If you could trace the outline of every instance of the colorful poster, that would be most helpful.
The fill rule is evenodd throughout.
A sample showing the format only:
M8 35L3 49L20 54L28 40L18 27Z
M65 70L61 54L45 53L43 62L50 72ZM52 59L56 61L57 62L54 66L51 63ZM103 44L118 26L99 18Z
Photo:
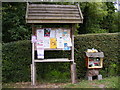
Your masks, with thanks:
M51 28L45 28L44 31L44 37L50 37L50 34Z
M38 40L36 44L37 54L38 59L44 59L44 41L42 40Z
M55 36L56 34L56 29L52 29L50 33L50 37L53 38L57 37Z
M50 38L50 48L56 48L57 47L56 38Z
M67 43L64 43L64 50L71 50L70 46L69 48Z
M50 48L50 38L48 37L44 37L44 48Z
M62 37L58 38L57 39L57 48L64 48L64 42Z
M63 29L63 37L64 41L68 41L70 37L70 30L69 29L65 29L64 31Z
M37 40L45 39L44 38L44 29L37 29L36 34L37 32Z

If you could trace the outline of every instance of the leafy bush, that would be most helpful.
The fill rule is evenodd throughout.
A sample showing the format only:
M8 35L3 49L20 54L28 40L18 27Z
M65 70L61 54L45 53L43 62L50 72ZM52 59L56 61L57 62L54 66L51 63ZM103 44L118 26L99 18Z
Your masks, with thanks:
M2 64L3 65L2 70L3 70L2 74L3 78L2 77L4 83L5 82L12 82L25 81L29 81L30 79L30 72L31 56L31 46L30 41L20 41L16 42L13 42L4 44L3 47L3 55L2 53L3 57Z
M120 58L120 57L118 54L119 50L120 51L118 47L118 42L119 38L118 37L118 33L108 34L92 34L75 36L75 61L77 65L77 74L78 78L84 78L87 70L85 66L84 53L88 48L94 48L103 51L105 55L104 60L104 66L100 71L100 72L103 76L104 77L113 75L112 76L118 75L118 65L119 67L118 58ZM31 60L31 44L29 40L23 40L25 41L20 41L3 44L3 60L2 62L3 66L2 70L3 70L2 74L3 78L3 82L11 82L26 81L30 81L30 65L32 61ZM70 79L70 63L38 63L36 64L37 68L37 80L41 80L42 79L47 80L54 79L52 80ZM50 58L65 57L69 57L70 59L70 52L58 51L47 51L49 52L45 52L45 58Z

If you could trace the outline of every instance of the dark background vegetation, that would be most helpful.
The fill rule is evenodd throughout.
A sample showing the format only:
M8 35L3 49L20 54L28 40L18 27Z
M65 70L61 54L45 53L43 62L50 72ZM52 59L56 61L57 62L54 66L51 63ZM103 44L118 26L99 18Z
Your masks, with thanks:
M118 75L119 70L118 67L118 61L119 57L118 52L120 51L118 45L119 35L118 37L120 30L119 28L120 24L120 18L118 17L120 12L115 12L115 9L112 2L81 2L83 3L79 3L84 17L83 24L78 24L76 27L77 29L75 33L75 61L77 64L77 76L79 79L85 77L86 70L84 56L84 51L88 49L89 48L95 48L104 52L105 54L104 62L104 66L100 71L103 76L103 77L114 76ZM2 17L2 39L3 48L2 53L3 59L2 63L3 67L2 70L3 82L13 82L26 81L30 81L30 65L32 61L31 60L31 44L30 40L31 34L32 29L30 24L26 24L25 19L26 7L26 3L5 2L1 4L3 5L2 10L3 8ZM58 81L66 81L70 79L70 63L37 63L37 74L38 76L37 80L50 80L52 79ZM58 51L51 51L49 52L45 52L46 56L46 58L52 58L51 55L55 57L69 57L70 52ZM68 3L59 2L55 3L53 4L71 4L70 2ZM57 27L63 27L62 25L57 25ZM101 34L101 33L105 33L106 34ZM64 27L68 27L67 25ZM46 26L49 27L50 25ZM95 33L97 34L92 34Z
M83 15L84 19L82 24L77 25L77 28L76 33L79 34L96 33L109 33L120 32L120 29L117 28L120 26L120 18L118 16L120 12L115 12L115 7L114 7L112 2L81 2L80 4L79 2ZM24 2L14 3L16 2L3 2L2 5L3 12L2 13L2 32L2 38L4 43L13 41L24 40L29 39L30 41L31 33L31 26L30 24L26 24L25 18L26 10L26 3ZM55 3L54 1L54 4L71 4L70 2L62 3L64 2L59 2ZM48 2L44 2L45 3L50 4L52 3L53 5L53 2L49 3Z

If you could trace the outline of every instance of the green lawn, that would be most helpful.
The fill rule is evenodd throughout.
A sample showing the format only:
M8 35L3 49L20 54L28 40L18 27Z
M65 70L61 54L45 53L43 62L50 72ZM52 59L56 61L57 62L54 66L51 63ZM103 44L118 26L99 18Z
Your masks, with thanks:
M53 83L55 82L51 83L44 82L40 83L37 83L37 86L33 87L30 82L26 82L12 83L5 83L3 84L3 88L118 88L119 84L118 86L118 78L120 77L116 76L118 77L112 77L104 78L101 80L95 80L91 81L85 80L79 80L77 84L71 84L70 82L68 83L69 82L63 83Z
M82 80L78 82L80 83L74 84L68 84L65 86L63 87L66 88L118 88L119 84L118 86L118 78L120 77L107 77L109 78L105 78L101 80L92 80L94 81Z

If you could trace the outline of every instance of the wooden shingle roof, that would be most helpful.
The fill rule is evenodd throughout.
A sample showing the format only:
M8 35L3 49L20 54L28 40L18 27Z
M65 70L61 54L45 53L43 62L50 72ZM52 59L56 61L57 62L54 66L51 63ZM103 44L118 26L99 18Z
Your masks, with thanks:
M83 21L83 17L80 9L78 5L56 5L40 4L27 4L26 19L26 23L82 23Z

